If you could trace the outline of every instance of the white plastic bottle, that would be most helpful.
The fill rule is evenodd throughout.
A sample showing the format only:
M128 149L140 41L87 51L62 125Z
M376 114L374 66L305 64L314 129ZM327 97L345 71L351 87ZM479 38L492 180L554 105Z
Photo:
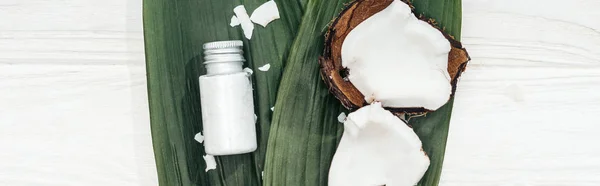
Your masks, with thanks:
M252 86L249 78L249 74L243 71L242 67L244 60L242 48L242 41L237 40L233 41L220 41L207 43L203 45L205 57L204 58L204 64L207 70L207 74L199 77L201 100L205 154L214 155L231 155L252 152L256 150L257 146L255 119L253 101Z

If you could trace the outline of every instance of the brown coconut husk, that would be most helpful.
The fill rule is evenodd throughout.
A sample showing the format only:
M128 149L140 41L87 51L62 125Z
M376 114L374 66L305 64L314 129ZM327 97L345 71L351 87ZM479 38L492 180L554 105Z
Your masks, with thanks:
M325 37L325 47L323 55L319 61L321 69L321 76L328 86L330 91L349 110L355 110L368 104L365 100L363 94L349 81L345 77L349 74L348 69L342 68L341 54L341 50L343 42L347 35L358 25L368 18L384 9L394 1L392 0L356 0L346 6L344 10L336 17L330 25ZM452 97L456 89L457 82L461 73L465 70L466 65L470 58L466 50L463 48L461 43L435 25L435 20L419 15L419 19L428 23L433 27L439 30L449 41L451 45L451 49L448 56L448 71L451 77L452 93ZM423 108L413 108L386 108L395 113L411 113L428 112ZM407 3L411 8L415 16L414 8L408 0L402 0L402 2ZM401 86L402 81L398 81L398 86Z

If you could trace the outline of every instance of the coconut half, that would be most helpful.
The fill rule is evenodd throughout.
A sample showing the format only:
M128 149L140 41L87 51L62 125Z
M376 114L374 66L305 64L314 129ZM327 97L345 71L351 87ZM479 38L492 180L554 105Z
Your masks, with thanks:
M415 132L401 120L389 111L385 110L378 101L349 114L344 123L344 132L335 154L330 168L328 185L333 186L377 186L381 185L396 186L413 186L421 179L428 168L430 162L428 157L422 150L422 144Z
M326 44L324 54L320 60L321 74L331 91L342 103L346 108L354 110L375 101L381 102L383 106L397 112L421 112L435 110L444 105L455 91L456 81L469 60L469 56L460 43L438 29L424 17L420 19L415 16L408 1L392 0L357 0L349 5L332 23L326 36Z

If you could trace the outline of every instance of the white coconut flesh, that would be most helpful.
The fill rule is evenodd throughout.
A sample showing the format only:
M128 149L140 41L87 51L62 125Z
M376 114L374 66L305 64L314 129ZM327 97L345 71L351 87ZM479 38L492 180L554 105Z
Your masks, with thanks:
M236 23L239 23L244 33L244 35L247 39L251 39L254 28L254 25L250 19L244 6L242 5L238 5L240 6L236 6L233 10L237 19L237 22L236 22L233 17L229 26L233 25L233 26L237 25Z
M265 27L272 21L280 18L278 9L276 4L274 0L270 0L256 8L253 12L250 18L251 21L264 27Z
M233 27L240 25L240 23L238 19L235 15L233 15L230 21L230 26Z
M419 20L412 14L409 6L399 0L395 0L383 10L375 14L358 25L348 34L343 43L341 51L342 61L342 66L348 69L348 79L365 97L366 102L380 101L385 107L403 108L410 107L424 108L430 110L435 110L444 105L448 100L452 90L450 77L447 70L448 54L451 48L450 44L440 31L423 21Z
M204 155L203 158L205 161L206 166L205 171L206 172L208 172L210 170L216 169L216 161L214 157L215 156L209 155Z
M378 185L395 186L414 186L422 177L430 164L429 159L421 149L422 144L415 132L402 121L387 110L384 110L380 103L376 102L349 114L344 123L344 132L341 140L332 161L329 174L329 186L374 186Z
M199 133L197 133L194 137L195 140L200 143L203 143L204 139L204 137L200 131Z

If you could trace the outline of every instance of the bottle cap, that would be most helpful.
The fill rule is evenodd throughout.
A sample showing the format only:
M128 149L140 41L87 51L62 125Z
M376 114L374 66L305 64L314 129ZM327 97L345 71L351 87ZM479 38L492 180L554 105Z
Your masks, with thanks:
M204 44L203 47L204 50L214 49L229 48L238 48L243 46L243 42L240 40L231 40L227 41L221 41L209 42Z
M227 41L220 41L210 42L203 44L205 64L209 63L228 62L244 62L245 60L243 56L243 49L242 51L243 42L239 40L231 40Z

